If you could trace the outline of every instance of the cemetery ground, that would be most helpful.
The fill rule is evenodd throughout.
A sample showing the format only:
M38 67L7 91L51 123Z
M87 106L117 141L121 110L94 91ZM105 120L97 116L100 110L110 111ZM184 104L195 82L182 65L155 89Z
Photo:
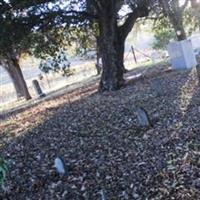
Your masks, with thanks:
M27 199L34 200L46 200L65 199L76 200L85 199L94 200L98 199L103 200L124 200L129 199L134 200L172 200L200 200L200 89L195 69L188 71L171 71L166 64L152 68L137 68L128 73L128 77L134 77L127 80L127 87L115 92L101 94L97 93L97 82L72 91L68 93L41 103L1 121L0 128L1 132L0 139L0 153L8 161L9 171L5 183L6 191L0 194L0 199L23 200ZM148 127L140 127L135 111L135 107L142 107L147 111L152 125ZM62 158L66 172L62 177L58 175L53 165L56 157ZM134 76L141 72L142 76Z

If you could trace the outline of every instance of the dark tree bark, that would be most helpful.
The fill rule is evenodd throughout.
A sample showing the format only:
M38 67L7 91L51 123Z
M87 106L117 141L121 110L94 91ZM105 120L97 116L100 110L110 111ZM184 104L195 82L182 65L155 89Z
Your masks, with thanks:
M100 30L99 40L100 41L96 43L99 44L100 53L102 58L103 71L99 87L99 91L108 91L117 90L121 88L124 84L124 80L123 75L126 70L124 66L124 57L125 41L127 37L133 26L138 18L143 17L148 15L149 13L148 5L145 4L140 7L135 7L133 11L129 14L125 20L124 24L118 27L118 15L117 13L119 10L116 5L116 1L114 0L106 1L108 0L101 0L103 1L96 4L96 9L98 14L99 32Z
M23 97L24 98L27 100L31 99L31 97L27 87L27 85L24 79L21 69L19 65L18 59L17 59L12 58L2 65L3 67L8 73L13 83L16 93L18 99Z
M125 46L125 42L126 38L122 37L119 32L119 29L118 31L117 35L118 34L116 38L117 39L115 45L115 47L117 52L118 58L118 62L120 68L121 66L123 73L127 73L125 72L129 71L125 68L124 63L124 58Z
M99 37L96 37L96 65L97 75L100 75L101 73L102 67L102 63L100 62L101 58L100 47L100 42Z
M112 91L120 89L124 82L123 75L123 71L118 62L118 58L116 46L115 47L117 38L116 20L114 16L106 15L105 14L101 16L101 17L99 25L100 25L100 50L102 58L103 72L101 78L99 89L100 92L107 91Z
M180 41L187 39L186 33L184 29L182 18L181 14L177 14L179 13L175 14L177 15L171 16L169 18L173 26L176 33L177 40Z

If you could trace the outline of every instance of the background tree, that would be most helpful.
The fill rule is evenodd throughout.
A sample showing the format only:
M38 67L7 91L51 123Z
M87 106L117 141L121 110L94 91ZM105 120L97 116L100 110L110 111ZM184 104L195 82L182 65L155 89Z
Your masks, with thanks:
M172 40L176 40L177 38L177 34L176 30L173 25L169 19L169 17L163 16L161 14L161 17L157 18L154 23L152 30L156 39L153 45L153 48L158 49L165 49L167 44ZM190 4L182 11L182 23L184 28L184 32L185 32L187 36L189 36L193 33L197 31L198 31L200 22L200 3L192 1L194 5Z
M58 6L52 4L50 10L49 6L49 2L53 2L55 1L40 0L36 1L12 0L9 1L1 0L0 4L0 64L8 73L14 85L18 98L23 97L27 100L31 98L19 64L19 61L22 55L26 53L31 53L37 55L53 54L58 48L61 40L58 36L60 32L57 32L56 26L60 19L56 16L58 16Z
M164 13L165 17L169 17L168 18L174 29L176 34L177 40L180 41L186 39L186 33L183 24L183 13L185 8L187 7L189 0L185 0L184 4L183 5L179 4L182 2L179 0L159 0L159 3L163 13Z
M188 9L188 23L190 24L192 20L192 22L193 26L194 24L193 31L200 31L200 1L198 0L190 0L191 6L192 7Z

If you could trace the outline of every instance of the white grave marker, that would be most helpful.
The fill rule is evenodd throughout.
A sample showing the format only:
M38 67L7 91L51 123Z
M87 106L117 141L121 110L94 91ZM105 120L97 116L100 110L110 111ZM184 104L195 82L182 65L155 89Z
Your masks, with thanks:
M177 70L178 69L187 69L195 67L197 63L195 56L193 51L192 44L191 40L182 40L184 41L173 42L169 44L168 45L167 47L169 55L171 60L172 68Z

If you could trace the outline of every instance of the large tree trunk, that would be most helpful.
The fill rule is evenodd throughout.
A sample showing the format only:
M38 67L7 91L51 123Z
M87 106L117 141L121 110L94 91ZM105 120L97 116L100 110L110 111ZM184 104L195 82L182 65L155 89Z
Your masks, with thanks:
M119 35L118 34L117 40L115 46L117 52L118 58L118 64L120 68L121 66L121 70L124 72L122 73L126 73L128 71L125 67L124 64L124 60L125 44L125 39L123 38Z
M28 90L27 85L25 81L20 67L19 64L18 60L13 58L5 63L7 64L2 66L8 73L13 83L16 93L18 99L23 97L24 98L27 100L31 99L31 97Z
M100 22L100 50L102 58L103 71L100 83L99 90L99 91L103 92L104 91L111 91L120 89L123 85L124 83L123 74L123 70L120 64L118 52L116 47L117 41L117 27L116 22L115 15L111 16L107 15L102 15Z
M99 43L100 45L99 37L96 37L96 65L97 75L101 74L102 66L101 59L100 47Z
M116 39L114 43L114 47L116 51L117 55L118 65L118 67L121 67L123 71L123 73L125 73L129 71L125 68L124 63L124 57L125 45L125 41L127 36L125 37L123 36L122 38L120 27L116 27L115 38ZM101 43L100 38L97 38L97 65L99 65L99 61L102 56L100 50L99 46L100 46Z
M99 24L100 36L100 43L99 41L100 48L100 52L102 57L103 71L100 83L99 91L108 91L120 89L124 85L124 81L123 74L126 70L124 66L124 57L125 41L128 35L136 21L140 17L148 16L149 12L148 5L141 5L133 10L133 12L128 15L123 25L119 26L117 24L117 15L118 9L116 5L116 0L101 0L102 4L100 3L96 4L99 11L98 20ZM99 7L97 5L101 4Z
M176 33L177 40L180 41L187 39L186 33L184 29L182 18L181 14L176 13L178 14L175 16L171 16L171 19L170 20L173 26Z

